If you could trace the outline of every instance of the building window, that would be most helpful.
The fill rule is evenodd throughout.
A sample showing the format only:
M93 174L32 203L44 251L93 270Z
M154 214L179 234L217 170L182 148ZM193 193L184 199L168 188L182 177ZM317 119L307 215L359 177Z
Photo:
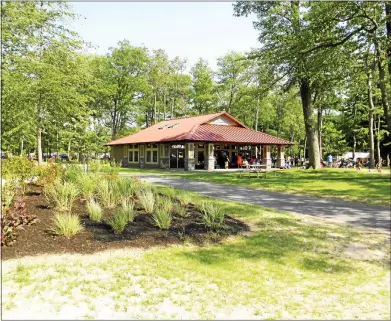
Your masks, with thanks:
M133 163L137 163L138 161L139 146L136 144L131 144L133 145L129 145L129 149L128 156L129 154L128 161L128 162ZM136 156L137 153L137 158Z
M223 147L224 150L229 150L229 145L224 145L224 149Z
M238 149L237 148L237 145L231 145L231 149L234 150Z
M158 144L147 144L146 153L146 163L158 163Z

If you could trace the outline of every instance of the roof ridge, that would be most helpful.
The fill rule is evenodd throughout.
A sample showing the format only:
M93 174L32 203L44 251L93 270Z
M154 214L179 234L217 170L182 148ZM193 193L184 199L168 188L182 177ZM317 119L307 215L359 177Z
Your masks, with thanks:
M170 121L180 119L193 118L198 117L202 117L216 115L224 113L225 112L218 112L216 113L204 114L188 116L184 116L170 119L168 120L164 120L166 121Z

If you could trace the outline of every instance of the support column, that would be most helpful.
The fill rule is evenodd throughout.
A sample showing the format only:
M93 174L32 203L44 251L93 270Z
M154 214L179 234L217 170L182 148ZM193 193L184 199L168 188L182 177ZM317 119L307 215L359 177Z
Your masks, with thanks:
M166 144L160 144L159 147L159 167L162 169L169 169L170 167L169 149L170 145Z
M284 150L284 146L280 145L278 145L277 148L277 161L276 166L277 168L281 168L285 166Z
M194 147L194 143L186 143L185 146L185 150L184 169L186 171L194 171L195 169Z
M262 165L265 165L267 170L271 168L271 162L270 149L270 145L265 145L263 149L263 154Z
M214 157L214 144L212 143L207 143L209 144L205 144L205 155L204 166L205 170L214 170L215 161L213 155Z

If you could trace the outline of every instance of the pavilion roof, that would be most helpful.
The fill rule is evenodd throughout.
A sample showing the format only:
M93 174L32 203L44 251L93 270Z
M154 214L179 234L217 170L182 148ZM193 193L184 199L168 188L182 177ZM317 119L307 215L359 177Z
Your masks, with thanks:
M154 125L144 129L137 133L111 141L106 145L111 146L129 144L166 142L187 141L205 141L226 143L255 144L289 145L293 143L261 132L250 129L226 112L220 112L218 113L173 119L160 122ZM212 122L219 118L226 119L229 124L220 125Z

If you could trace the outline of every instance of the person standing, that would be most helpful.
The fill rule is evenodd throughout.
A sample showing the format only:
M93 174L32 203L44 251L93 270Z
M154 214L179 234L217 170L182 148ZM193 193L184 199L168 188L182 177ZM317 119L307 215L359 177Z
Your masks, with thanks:
M239 154L237 158L237 164L238 168L241 168L242 166L243 161L242 158L242 154Z
M327 156L328 162L328 167L331 167L332 166L332 162L333 160L331 155L329 154L328 158Z

